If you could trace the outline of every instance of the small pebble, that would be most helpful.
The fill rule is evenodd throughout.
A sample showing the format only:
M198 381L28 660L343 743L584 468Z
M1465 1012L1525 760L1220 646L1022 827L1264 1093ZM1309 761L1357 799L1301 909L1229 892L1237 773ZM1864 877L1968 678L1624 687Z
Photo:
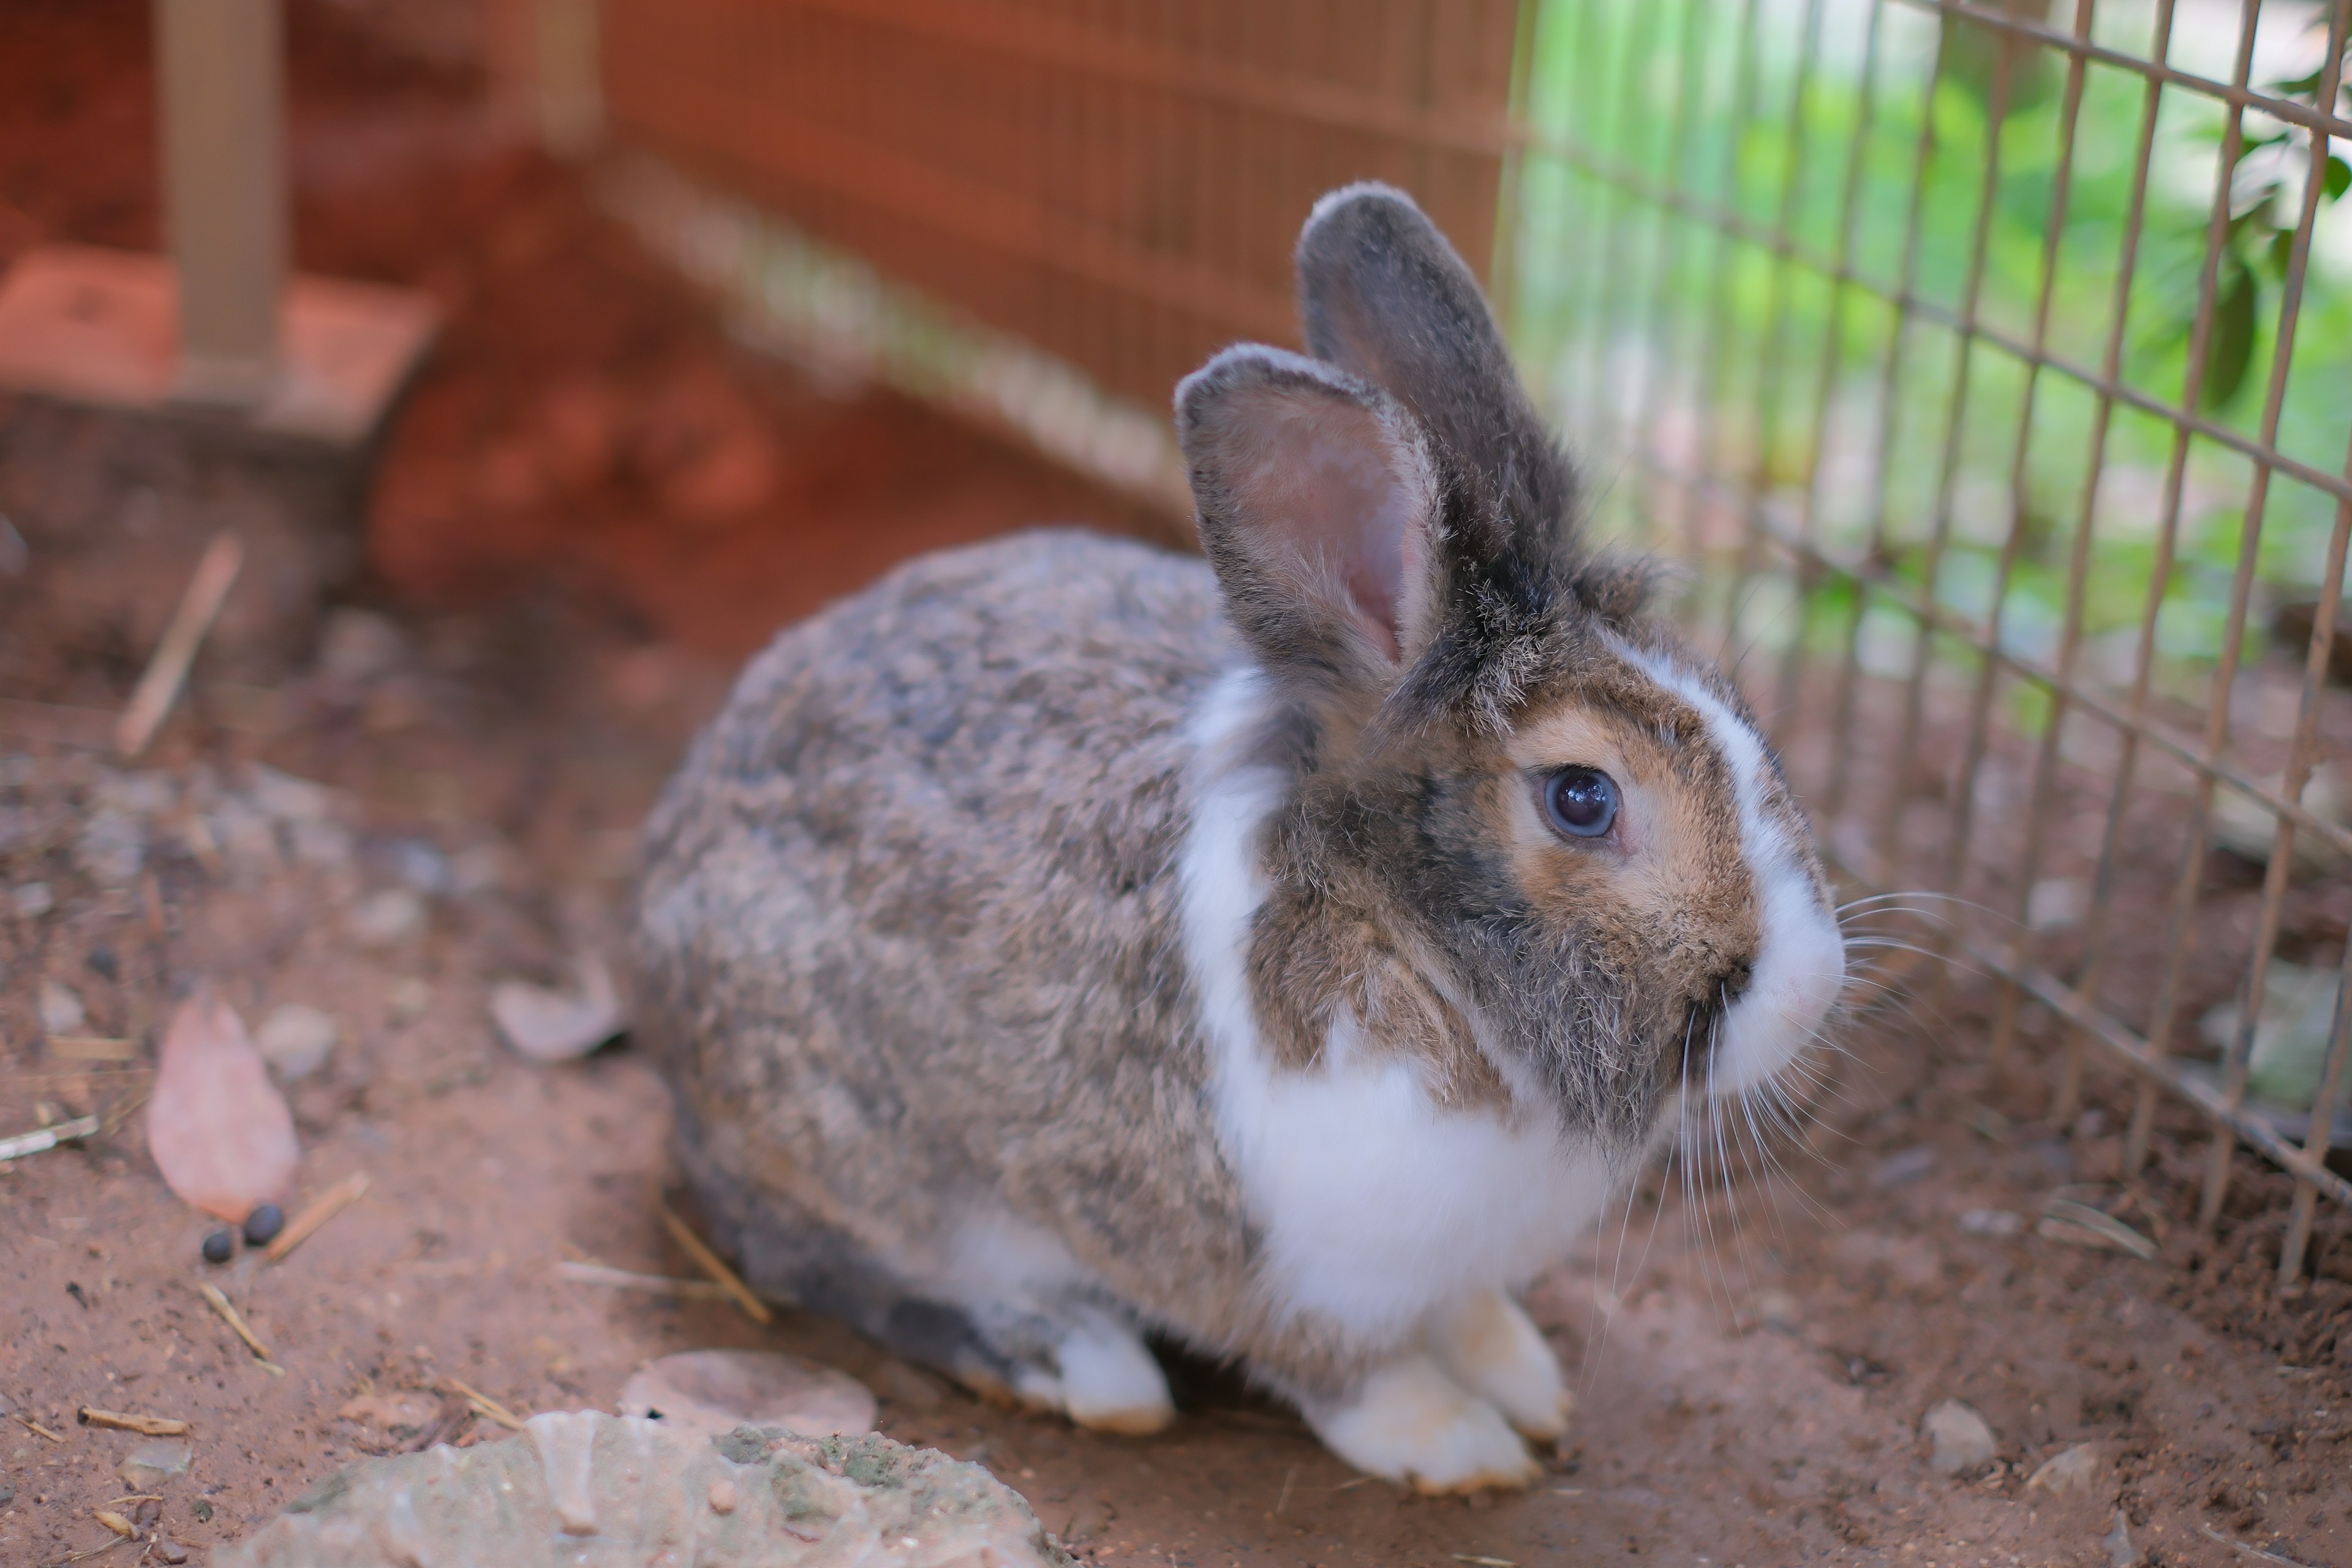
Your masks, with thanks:
M111 947L99 946L91 950L85 960L88 969L111 984L120 979L120 963Z
M44 979L38 992L38 1014L44 1032L52 1036L75 1034L84 1026L87 1015L82 1000L69 988L53 980Z
M214 1514L214 1509L211 1502L205 1499L199 1499L191 1506L195 1519L201 1522L210 1522Z
M234 1234L228 1229L223 1228L210 1233L204 1238L202 1252L205 1261L218 1265L226 1263L235 1253L236 1244Z
M284 1227L284 1216L277 1205L264 1203L253 1209L244 1220L243 1234L247 1246L264 1247L273 1240Z
M320 1009L301 1004L289 1003L277 1007L264 1019L255 1036L259 1051L282 1081L291 1083L309 1076L324 1066L338 1042L340 1030L336 1019Z
M424 902L415 892L404 888L391 888L369 895L353 907L347 920L351 932L362 947L379 950L394 946L409 939L424 928L427 912Z
M1989 1426L1976 1409L1958 1400L1946 1400L1928 1410L1922 1425L1922 1436L1931 1445L1930 1467L1940 1474L1979 1473L1995 1457L1996 1440Z
M5 1508L13 1502L15 1495L14 1487L5 1483L0 1483L0 1508Z
M16 913L22 919L28 921L37 920L48 913L57 904L52 889L46 882L32 881L17 885L13 890L12 896Z
M188 1555L187 1550L168 1538L157 1537L153 1544L153 1551L165 1563L176 1565L186 1563ZM198 1504L204 1514L209 1515L209 1504Z

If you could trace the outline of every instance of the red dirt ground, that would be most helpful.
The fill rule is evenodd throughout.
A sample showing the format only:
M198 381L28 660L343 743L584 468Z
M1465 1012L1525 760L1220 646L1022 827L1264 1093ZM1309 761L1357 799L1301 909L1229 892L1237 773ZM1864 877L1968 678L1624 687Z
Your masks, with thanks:
M122 1121L93 1142L0 1168L0 1564L55 1564L112 1540L91 1512L128 1492L114 1467L144 1439L76 1424L85 1404L191 1420L194 1468L157 1487L163 1532L195 1548L236 1537L336 1466L414 1439L341 1413L362 1391L440 1394L453 1376L522 1412L610 1404L643 1358L693 1346L771 1344L843 1366L883 1395L883 1430L985 1462L1090 1561L1194 1564L1622 1562L2109 1564L2116 1510L2147 1563L2352 1562L2352 1235L2325 1210L2316 1278L2293 1303L2269 1290L2284 1183L2247 1159L2217 1238L2189 1226L2200 1147L2173 1121L2131 1221L2163 1240L2155 1262L1960 1227L1971 1210L2032 1215L2054 1186L2112 1170L2122 1089L2095 1079L2089 1113L2062 1128L2037 1121L2039 1090L1984 1081L1984 995L1858 1018L1836 1094L1783 1178L1654 1191L1532 1301L1582 1390L1578 1432L1528 1494L1433 1502L1352 1477L1291 1418L1189 1368L1186 1415L1161 1437L1119 1440L993 1409L905 1372L841 1329L791 1313L762 1331L722 1304L628 1296L563 1279L560 1258L688 1274L654 1215L670 1175L660 1086L625 1046L565 1068L528 1067L496 1042L484 1001L499 978L560 979L572 954L612 948L636 822L739 657L776 626L909 552L1049 518L1152 529L1111 499L887 395L832 396L736 353L700 308L593 214L572 177L519 147L481 113L475 84L385 55L315 5L291 6L300 250L306 267L433 288L453 325L394 434L369 510L369 573L342 595L388 614L399 635L371 661L298 650L201 663L192 700L137 775L114 773L99 747L175 580L163 576L97 619L71 519L23 511L28 570L0 577L0 1134L89 1110ZM136 1110L155 1031L196 977L215 979L251 1023L289 1000L330 1010L343 1034L329 1068L294 1087L305 1197L364 1169L371 1193L278 1267L199 1262L204 1221L172 1199L147 1156ZM45 237L146 245L154 238L142 6L105 3L15 5L0 20L0 262ZM1962 1479L1933 1474L1916 1433L1924 1411L1947 1397L1971 1403L1997 1435L1996 1462ZM129 1065L99 1070L53 1053L36 1016L44 979L73 988L97 1032L141 1042ZM427 918L415 932L370 947L351 924L361 897L420 883ZM324 826L255 805L254 762L331 786ZM2099 1444L2103 1474L2087 1493L2056 1497L2024 1484L2037 1464L2077 1441ZM79 447L33 450L42 411L0 407L0 447L15 464L78 464ZM196 1295L221 1283L287 1371L264 1373ZM147 847L128 878L90 846L96 821L135 822ZM16 890L37 881L55 908L22 914Z

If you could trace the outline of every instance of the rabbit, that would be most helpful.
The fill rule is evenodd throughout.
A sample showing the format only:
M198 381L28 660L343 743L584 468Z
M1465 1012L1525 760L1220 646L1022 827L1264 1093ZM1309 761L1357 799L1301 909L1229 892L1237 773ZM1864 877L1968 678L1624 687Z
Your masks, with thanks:
M1368 183L1318 202L1295 252L1307 355L1249 343L1224 350L1179 385L1174 410L1205 560L1075 530L1037 531L922 557L785 632L751 663L649 817L635 912L636 1029L673 1088L681 1173L755 1289L838 1319L974 1389L1113 1432L1151 1433L1174 1415L1151 1336L1237 1365L1356 1468L1435 1493L1527 1484L1572 1413L1557 1357L1516 1297L1578 1244L1688 1097L1758 1095L1798 1061L1842 990L1845 952L1810 826L1736 688L1648 612L1654 569L1601 552L1580 528L1573 469L1530 406L1473 275L1405 194Z

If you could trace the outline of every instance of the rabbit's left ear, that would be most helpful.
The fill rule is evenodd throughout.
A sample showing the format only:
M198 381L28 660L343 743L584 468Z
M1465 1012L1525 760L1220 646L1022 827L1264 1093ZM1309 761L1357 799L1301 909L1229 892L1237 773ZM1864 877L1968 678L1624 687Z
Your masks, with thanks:
M1443 235L1402 190L1367 182L1334 191L1318 201L1301 232L1295 256L1300 316L1311 353L1389 393L1475 479L1479 490L1518 526L1558 527L1571 502L1569 470L1521 386L1496 321L1468 268Z
M1421 432L1394 399L1329 365L1271 347L1243 345L1222 353L1179 386L1176 427L1191 474L1203 551L1217 573L1230 616L1270 673L1324 689L1378 699L1429 642L1437 489Z

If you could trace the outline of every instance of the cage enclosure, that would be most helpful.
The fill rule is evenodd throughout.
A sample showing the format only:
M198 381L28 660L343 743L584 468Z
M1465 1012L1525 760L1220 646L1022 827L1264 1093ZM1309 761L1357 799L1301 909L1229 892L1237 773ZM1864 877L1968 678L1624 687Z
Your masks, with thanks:
M598 16L608 198L651 243L726 297L742 331L816 363L845 363L984 416L1181 514L1185 500L1163 414L1173 381L1229 340L1293 341L1286 247L1317 194L1361 177L1405 185L1487 278L1529 384L1582 461L1592 527L1678 562L1683 616L1739 674L1845 882L1861 994L1908 991L2039 1116L2071 1121L2094 1066L2126 1087L2116 1184L2127 1190L2160 1144L2189 1154L2207 1226L2222 1211L2241 1144L2293 1177L2276 1260L2282 1289L2300 1289L2316 1203L2347 1204L2346 925L2352 915L2352 702L2336 641L2352 509L2352 215L2347 37L2352 0L1504 0L1165 4L903 0L606 0Z

